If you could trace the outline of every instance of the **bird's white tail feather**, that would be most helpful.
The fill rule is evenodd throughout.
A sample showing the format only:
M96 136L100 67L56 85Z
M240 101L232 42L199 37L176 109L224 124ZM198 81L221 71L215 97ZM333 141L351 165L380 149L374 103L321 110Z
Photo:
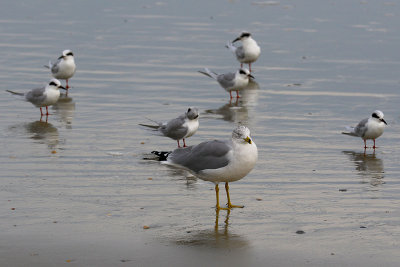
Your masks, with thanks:
M229 42L224 46L234 53L236 51L237 47L236 47L230 42Z
M204 71L198 71L198 72L203 74L211 78L216 79L217 79L217 75L218 76L216 73L212 72L207 68L204 68Z
M358 137L357 136L354 131L354 127L349 126L345 126L347 132L342 132L342 134L353 136L354 136Z

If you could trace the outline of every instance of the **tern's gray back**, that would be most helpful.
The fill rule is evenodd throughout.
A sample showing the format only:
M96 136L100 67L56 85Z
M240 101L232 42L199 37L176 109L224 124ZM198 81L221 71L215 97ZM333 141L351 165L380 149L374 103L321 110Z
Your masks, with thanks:
M235 73L228 73L224 74L221 74L217 76L217 80L222 87L225 88L229 88L234 86L235 77Z
M202 170L207 169L216 169L221 168L225 166L229 163L229 159L227 154L232 148L231 143L217 140L211 141L203 142L195 146L191 146L186 148L182 148L174 150L168 158L172 163L178 164L187 168L197 173Z
M366 125L369 119L367 118L366 118L359 122L359 124L354 128L354 132L357 136L364 137L365 133L366 133L367 129Z
M46 97L44 93L45 91L45 87L41 87L43 88L37 88L33 89L25 94L25 99L35 105L40 105L44 101Z
M185 122L185 115L181 115L181 116L170 121L167 124L161 125L159 129L162 134L166 136L175 140L177 140L181 139L187 134L188 128L183 126Z
M241 46L237 48L235 52L238 60L243 60L245 56L245 54L243 46Z

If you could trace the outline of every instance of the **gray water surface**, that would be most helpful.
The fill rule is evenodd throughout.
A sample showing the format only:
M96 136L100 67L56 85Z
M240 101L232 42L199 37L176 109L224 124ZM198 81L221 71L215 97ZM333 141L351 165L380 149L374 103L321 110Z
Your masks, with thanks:
M69 263L79 266L225 266L398 266L400 238L400 137L399 130L400 4L394 1L136 1L9 1L1 2L0 15L0 149L1 167L0 190L0 266L58 266ZM186 141L190 145L215 138L228 139L237 123L247 124L259 149L259 160L254 170L242 180L230 184L232 203L245 205L244 209L215 212L214 185L154 161L144 160L152 150L173 150L176 146L176 141L153 135L138 125L150 119L165 121L182 114L190 105L200 109L200 127L197 133ZM238 101L229 101L229 95L214 81L196 72L205 67L220 73L236 70L240 65L224 45L244 30L250 31L261 47L261 57L252 67L255 80ZM65 49L72 49L78 68L70 82L71 90L52 107L47 123L37 108L10 95L5 90L25 91L46 83L52 77L43 65L56 58ZM389 125L377 142L378 148L364 151L362 139L340 135L345 125L354 125L376 109L382 110ZM221 202L226 202L221 189Z

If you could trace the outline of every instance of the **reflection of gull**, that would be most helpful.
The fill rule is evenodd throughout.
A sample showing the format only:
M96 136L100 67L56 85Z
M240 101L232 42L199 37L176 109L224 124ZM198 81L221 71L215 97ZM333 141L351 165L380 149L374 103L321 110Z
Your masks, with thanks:
M66 88L62 87L60 81L56 79L51 79L48 84L44 87L38 88L33 89L25 93L21 93L8 90L7 91L22 98L26 101L30 102L35 106L40 108L41 116L43 116L42 107L46 107L46 115L49 116L48 110L48 106L55 104L58 100L60 96L59 88L64 89Z
M228 210L223 223L223 229L219 230L219 209L216 212L215 226L213 230L203 230L189 231L187 235L178 239L176 242L180 245L186 245L204 247L209 248L232 249L240 249L241 251L245 248L249 247L249 241L236 234L229 233L229 220L230 210ZM238 266L237 262L231 266Z
M361 176L369 177L373 180L369 181L371 185L375 186L383 183L382 178L384 178L384 170L383 161L376 157L375 153L371 154L362 153L358 153L353 151L343 151L343 153L349 156L351 161L356 165L356 169Z
M371 118L367 118L360 121L356 127L346 127L347 132L341 132L344 134L357 137L361 137L364 141L364 148L367 148L366 144L366 140L372 139L374 143L373 148L376 149L375 143L375 139L382 135L385 127L387 124L385 120L383 119L384 115L382 111L377 110L372 113Z
M257 106L259 89L259 84L252 80L250 80L248 85L242 92L242 97L238 100L234 102L230 101L226 104L217 109L210 109L205 111L206 113L211 114L215 114L222 115L223 120L237 123L240 122L244 123L249 121L252 116L252 111L254 111L254 107Z
M241 67L243 67L243 63L249 64L249 69L251 73L251 63L255 62L258 58L261 52L260 48L257 43L253 38L252 40L251 34L248 32L242 32L242 34L234 40L232 42L228 42L226 46L229 49L236 55L237 60L241 63ZM239 40L242 41L242 46L238 47L236 47L232 44Z
M197 131L199 124L198 118L199 116L198 109L191 107L185 113L180 116L165 123L155 122L158 125L153 125L139 124L139 125L154 129L163 135L177 141L179 148L180 146L179 140L183 140L184 147L186 147L185 139L193 135Z
M229 209L242 206L235 206L231 204L229 194L229 182L233 182L241 179L249 173L255 165L258 157L257 147L250 137L250 130L244 126L239 126L233 130L231 141L225 141L216 140L203 142L197 145L184 148L178 148L171 152L163 152L153 151L152 153L158 156L160 161L164 161L171 165L181 167L188 170L194 175L203 180L215 183L216 199L216 209ZM219 205L219 189L218 184L225 181L225 187L228 201L227 208L221 208Z
M72 121L73 116L75 109L75 103L72 98L67 96L68 95L61 94L59 99L57 103L52 106L52 109L56 111L56 112L64 123L70 126Z
M234 74L233 72L222 74L218 74L209 70L208 68L205 68L204 71L198 71L201 73L207 76L216 80L220 85L223 88L230 93L230 99L232 99L232 91L236 91L237 98L239 98L239 90L243 89L247 86L249 82L249 78L254 78L247 69L241 69L237 70Z

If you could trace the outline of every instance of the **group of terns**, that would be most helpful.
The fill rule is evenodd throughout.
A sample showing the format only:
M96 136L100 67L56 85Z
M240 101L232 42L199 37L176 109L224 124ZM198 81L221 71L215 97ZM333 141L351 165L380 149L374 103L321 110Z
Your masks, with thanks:
M22 98L26 101L30 102L36 107L40 108L41 116L43 116L42 108L45 107L46 109L46 116L49 116L48 110L48 106L54 105L58 100L60 96L60 89L64 89L68 92L69 87L68 80L75 74L76 68L73 51L69 50L64 50L55 62L49 61L49 64L44 66L49 68L54 79L51 79L46 86L38 88L33 89L24 93L7 90L9 92ZM66 80L66 85L67 86L63 87L58 79Z
M167 152L155 151L151 152L156 155L158 160L187 170L198 178L215 183L216 201L216 210L244 207L231 204L229 192L229 183L242 179L254 168L258 158L258 152L257 147L250 135L250 131L246 126L240 125L234 129L230 140L218 140L206 141L194 146L186 146L185 139L195 134L199 126L199 112L197 108L191 106L184 114L165 123L158 122L154 125L139 124L153 129L162 135L178 141L178 148ZM239 91L247 86L250 78L254 78L251 74L251 64L257 60L261 52L260 48L249 32L244 32L225 46L234 53L241 66L237 71L223 74L218 74L206 68L199 72L216 80L222 88L229 92L232 100L232 91L236 91L236 97L239 98ZM36 88L24 93L7 90L8 92L21 97L40 109L41 116L43 116L42 108L46 107L46 115L49 116L48 107L56 103L60 96L60 89L69 90L68 80L74 75L76 68L73 51L65 49L55 62L50 62L46 67L50 69L53 77L45 87ZM366 140L373 140L375 149L375 140L383 134L384 129L387 124L382 111L376 109L369 118L364 119L354 127L346 127L347 131L341 133L352 136L361 137L364 141L364 148L367 148ZM218 184L224 182L227 198L227 206L222 208L219 204L219 189ZM58 79L67 80L64 88ZM237 47L233 43L241 41L242 45ZM249 64L249 69L243 68L243 64ZM183 140L183 147L180 146L179 140Z

